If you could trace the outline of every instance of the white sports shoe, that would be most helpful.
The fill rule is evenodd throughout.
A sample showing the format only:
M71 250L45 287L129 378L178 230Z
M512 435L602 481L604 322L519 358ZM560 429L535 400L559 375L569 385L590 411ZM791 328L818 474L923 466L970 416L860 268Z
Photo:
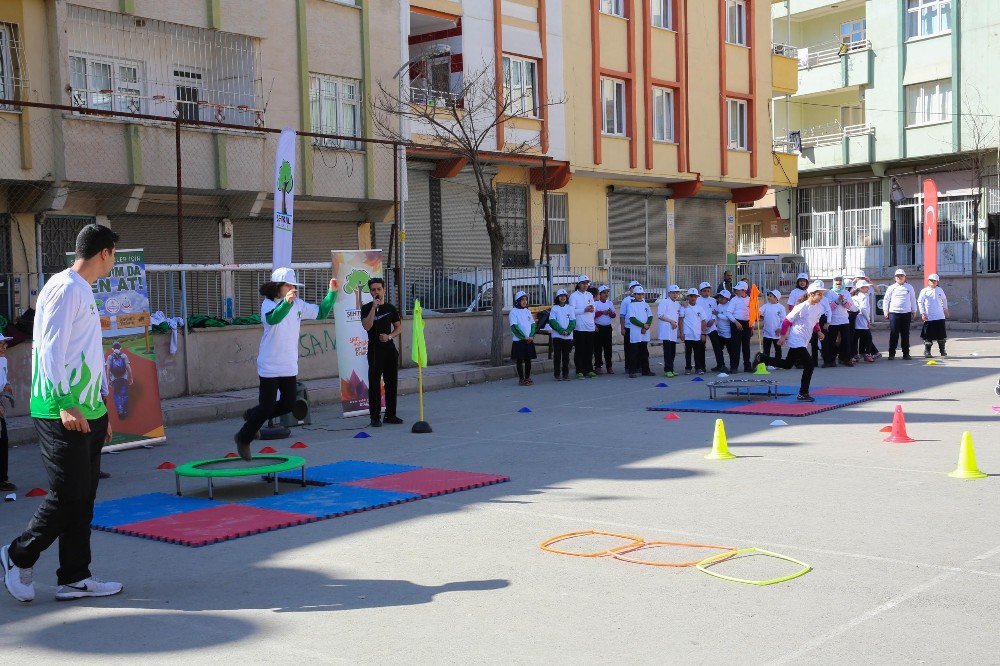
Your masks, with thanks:
M93 578L88 578L69 585L61 585L57 587L55 599L61 601L89 597L98 597L111 596L120 593L123 589L123 584L116 582L108 582Z
M0 563L3 567L5 586L10 595L20 602L31 602L35 597L35 592L33 584L33 568L19 568L11 562L8 551L10 546L3 546L0 550Z

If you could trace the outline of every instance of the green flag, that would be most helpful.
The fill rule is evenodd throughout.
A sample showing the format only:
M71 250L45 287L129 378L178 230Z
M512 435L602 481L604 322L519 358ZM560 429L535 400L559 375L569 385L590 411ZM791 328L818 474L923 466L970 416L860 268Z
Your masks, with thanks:
M424 333L424 323L422 313L422 309L419 299L414 300L412 327L411 359L420 367L427 367L427 356L426 343Z

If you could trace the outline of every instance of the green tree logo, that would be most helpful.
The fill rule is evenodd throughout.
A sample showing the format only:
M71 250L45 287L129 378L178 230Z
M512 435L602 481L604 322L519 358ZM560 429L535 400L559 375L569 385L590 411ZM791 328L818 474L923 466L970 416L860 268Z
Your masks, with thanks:
M293 183L292 171L291 166L287 160L283 160L279 168L277 187L282 192L282 214L287 216L286 195L292 191Z
M358 269L350 273L342 288L345 293L354 293L356 298L356 306L358 310L362 307L362 293L370 293L368 285L369 275L366 271Z

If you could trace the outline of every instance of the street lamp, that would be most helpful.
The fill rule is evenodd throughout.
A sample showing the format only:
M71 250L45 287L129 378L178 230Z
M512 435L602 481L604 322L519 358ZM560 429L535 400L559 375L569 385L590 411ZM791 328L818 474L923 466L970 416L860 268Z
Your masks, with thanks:
M451 55L451 47L445 44L435 44L428 50L404 63L392 77L399 80L400 130L400 135L406 140L410 139L409 128L409 123L405 118L404 108L410 96L404 96L404 92L408 85L409 76L408 71L413 65L437 58ZM405 299L401 289L405 282L405 252L406 230L404 192L408 192L408 181L406 169L406 154L404 145L397 145L398 156L399 190L398 202L399 212L398 246L400 271L399 281L400 289L400 303L405 313ZM407 76L402 76L405 70Z

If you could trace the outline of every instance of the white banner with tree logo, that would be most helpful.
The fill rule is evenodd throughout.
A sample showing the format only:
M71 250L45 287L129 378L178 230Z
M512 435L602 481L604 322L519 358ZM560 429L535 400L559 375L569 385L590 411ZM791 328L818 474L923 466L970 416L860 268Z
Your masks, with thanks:
M273 247L272 260L274 268L291 266L292 256L293 215L294 201L295 144L296 136L292 128L284 128L280 135L276 151L275 164L274 210L273 221Z

